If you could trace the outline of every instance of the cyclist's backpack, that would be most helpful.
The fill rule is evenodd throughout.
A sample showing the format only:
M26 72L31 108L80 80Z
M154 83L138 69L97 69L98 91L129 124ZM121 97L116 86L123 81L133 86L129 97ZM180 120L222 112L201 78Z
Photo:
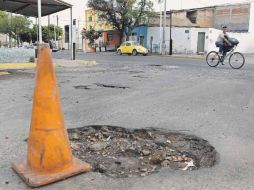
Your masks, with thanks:
M229 38L229 42L233 45L238 45L239 43L239 41L235 38Z

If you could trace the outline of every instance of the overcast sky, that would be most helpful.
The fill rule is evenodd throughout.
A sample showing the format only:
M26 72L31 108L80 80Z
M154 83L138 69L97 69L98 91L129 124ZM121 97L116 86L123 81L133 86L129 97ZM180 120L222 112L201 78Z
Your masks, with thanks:
M182 9L193 8L209 6L221 4L230 3L247 2L250 0L167 0L167 8L168 10L173 9ZM85 18L84 17L84 11L86 7L87 1L88 0L63 0L73 5L73 18L79 19L80 27L83 27ZM59 24L62 26L67 25L69 24L70 16L69 10L65 11L63 11L58 13L59 17ZM154 1L155 9L157 11L159 10L159 6L156 2L159 0L152 0ZM51 17L51 23L56 23L56 18L53 14ZM43 19L43 24L47 24L47 17Z

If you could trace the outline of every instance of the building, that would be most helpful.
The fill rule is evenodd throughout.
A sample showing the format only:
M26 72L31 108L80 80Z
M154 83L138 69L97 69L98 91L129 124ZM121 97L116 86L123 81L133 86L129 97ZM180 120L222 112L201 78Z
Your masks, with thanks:
M102 33L102 37L96 41L96 45L99 46L99 44L102 44L103 48L101 49L107 51L113 50L117 50L115 49L120 45L121 41L120 39L120 35L119 31L115 30L112 26L105 21L99 18L98 15L95 10L91 9L86 9L85 12L85 26L86 30L89 30L94 29L94 30ZM85 39L84 47L85 51L92 51L92 50L88 45L88 41L86 40Z
M112 26L105 21L99 18L98 15L95 10L94 10L90 8L85 10L85 26L86 30L89 30L94 29L95 31L106 30L112 30L113 28Z
M135 41L136 41L141 45L145 47L147 47L147 38L148 26L146 25L141 25L137 27L132 30L132 33L130 37L130 40Z
M251 42L254 38L254 3L243 3L241 4L230 4L218 6L199 8L198 9L182 10L167 12L166 29L166 46L167 52L169 51L170 21L172 17L172 29L173 51L175 53L205 53L216 49L215 42L222 26L225 25L229 26L230 31L229 35L238 39L240 43L237 50L246 53L254 53L254 44ZM161 29L159 25L160 21L160 16L159 14L154 17L148 19L148 31L147 44L149 49L154 52L159 52L161 44Z

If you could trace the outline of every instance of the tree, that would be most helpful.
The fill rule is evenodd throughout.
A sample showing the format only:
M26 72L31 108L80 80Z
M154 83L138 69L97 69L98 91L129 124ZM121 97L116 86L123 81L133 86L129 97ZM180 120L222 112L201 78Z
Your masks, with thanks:
M49 42L49 40L54 39L55 39L55 34L56 36L56 40L59 40L63 33L63 31L61 27L58 27L52 24L50 24L48 28L48 26L42 26L42 33L43 41L45 42ZM37 40L37 35L38 25L33 25L33 27L34 28L30 29L30 33L32 42L36 42Z
M85 29L83 29L81 34L83 38L87 39L88 41L89 39L89 45L90 47L94 47L95 43L95 39L96 40L100 37L101 37L102 34L99 32L97 32L93 29L88 30L88 31Z
M18 47L21 41L22 43L21 36L24 36L24 34L29 32L30 28L31 22L28 18L23 16L9 15L6 13L2 11L0 11L0 33L2 33L6 34L11 38L16 39Z
M116 29L120 31L121 35L120 37L122 40L122 35L125 34L128 40L131 33L134 28L141 24L143 24L149 15L153 14L153 4L151 0L89 0L88 3L88 7L92 8L97 11L99 18L106 21L110 24Z

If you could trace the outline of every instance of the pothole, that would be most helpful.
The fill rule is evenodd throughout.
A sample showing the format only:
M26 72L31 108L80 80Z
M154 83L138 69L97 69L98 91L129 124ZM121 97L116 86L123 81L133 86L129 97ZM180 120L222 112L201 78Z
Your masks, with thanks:
M146 79L150 77L140 75L136 75L131 77L138 78L142 78Z
M216 162L216 151L214 147L210 145L207 141L193 135L150 128L148 129L137 129L133 130L119 127L109 126L86 126L86 127L75 129L69 129L68 131L74 155L80 159L90 163L93 167L94 171L96 171L112 177L125 177L146 176L158 171L163 167L167 167L173 170L196 170L200 168L212 167Z
M88 86L90 85L77 85L79 86L74 86L75 89L80 89L88 90L92 89Z
M145 73L144 71L138 71L132 70L134 71L127 71L131 74L134 74Z
M153 64L148 66L157 67L162 67L164 65L157 64Z
M99 83L95 83L95 85L99 87L110 88L124 89L127 89L131 87L121 86L115 85L103 84Z

